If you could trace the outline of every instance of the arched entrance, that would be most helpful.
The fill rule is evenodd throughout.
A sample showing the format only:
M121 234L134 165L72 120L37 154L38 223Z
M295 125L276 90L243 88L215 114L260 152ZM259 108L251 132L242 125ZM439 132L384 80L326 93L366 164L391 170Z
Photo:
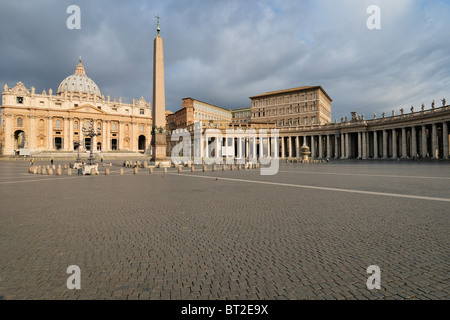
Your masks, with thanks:
M140 152L141 151L145 151L146 149L146 137L144 135L140 135L139 138L138 147Z
M101 151L102 150L102 146L100 142L98 142L97 145L97 151Z
M21 130L17 130L14 134L14 145L15 149L20 149L25 147L26 138L25 136L25 132Z

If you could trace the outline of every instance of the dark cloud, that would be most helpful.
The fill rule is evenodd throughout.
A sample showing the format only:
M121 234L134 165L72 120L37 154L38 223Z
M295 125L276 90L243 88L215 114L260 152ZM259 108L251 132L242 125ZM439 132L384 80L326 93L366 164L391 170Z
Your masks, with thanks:
M430 104L433 99L439 100L450 93L450 54L448 49L450 5L448 1L376 0L371 1L349 0L338 1L260 0L231 0L113 1L109 0L81 1L12 1L0 3L0 62L0 83L12 86L20 80L28 87L35 86L38 92L51 88L55 91L62 80L73 72L79 56L82 56L88 74L99 86L103 94L126 101L143 96L148 101L152 96L152 58L156 24L154 16L160 14L165 53L167 109L176 110L181 107L181 98L189 96L228 108L249 106L249 96L269 91L305 85L322 85L333 99L333 118L344 117L354 110L369 116L413 105ZM371 3L381 7L382 29L371 31L366 28L367 8ZM66 29L67 7L74 4L81 8L81 30Z

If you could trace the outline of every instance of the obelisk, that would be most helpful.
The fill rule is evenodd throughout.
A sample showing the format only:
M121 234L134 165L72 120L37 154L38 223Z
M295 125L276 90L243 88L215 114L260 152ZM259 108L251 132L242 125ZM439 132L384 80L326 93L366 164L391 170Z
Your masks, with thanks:
M160 17L157 15L157 36L154 41L153 82L153 95L152 124L152 160L154 160L156 165L159 163L167 161L166 154L166 126L165 103L164 65L163 40L160 36Z

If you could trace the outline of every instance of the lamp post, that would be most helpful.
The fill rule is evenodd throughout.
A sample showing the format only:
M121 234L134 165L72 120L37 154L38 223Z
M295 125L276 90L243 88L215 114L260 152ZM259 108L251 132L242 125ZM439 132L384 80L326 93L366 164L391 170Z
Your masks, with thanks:
M95 160L93 156L93 144L92 146L93 141L93 137L102 135L101 134L101 130L99 129L95 130L93 125L94 125L92 121L89 123L91 124L90 128L82 128L82 130L83 134L87 137L90 137L91 141L90 152L90 156L88 160L90 162L87 164L91 165L95 164Z

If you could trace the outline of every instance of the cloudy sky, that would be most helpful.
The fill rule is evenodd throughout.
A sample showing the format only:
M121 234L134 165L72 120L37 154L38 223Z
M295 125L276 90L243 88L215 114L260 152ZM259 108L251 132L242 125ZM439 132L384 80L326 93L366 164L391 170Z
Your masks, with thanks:
M181 108L181 98L190 97L230 109L250 106L250 96L270 91L308 85L321 85L333 99L332 108L332 119L348 116L354 110L369 117L403 107L407 110L414 104L418 109L423 102L428 107L434 98L440 106L440 100L445 97L450 101L450 0L394 0L147 0L118 1L114 0L0 0L0 84L13 86L20 80L28 87L34 86L38 92L52 88L55 93L61 80L74 73L78 57L82 56L87 75L96 82L103 94L126 102L143 97L148 101L152 99L152 68L153 40L156 35L156 15L161 15L161 35L164 39L166 83L166 108L175 111ZM378 5L381 10L381 30L370 30L367 27L369 5ZM66 13L69 5L78 5L81 11L81 30L67 29L67 21L71 14Z

